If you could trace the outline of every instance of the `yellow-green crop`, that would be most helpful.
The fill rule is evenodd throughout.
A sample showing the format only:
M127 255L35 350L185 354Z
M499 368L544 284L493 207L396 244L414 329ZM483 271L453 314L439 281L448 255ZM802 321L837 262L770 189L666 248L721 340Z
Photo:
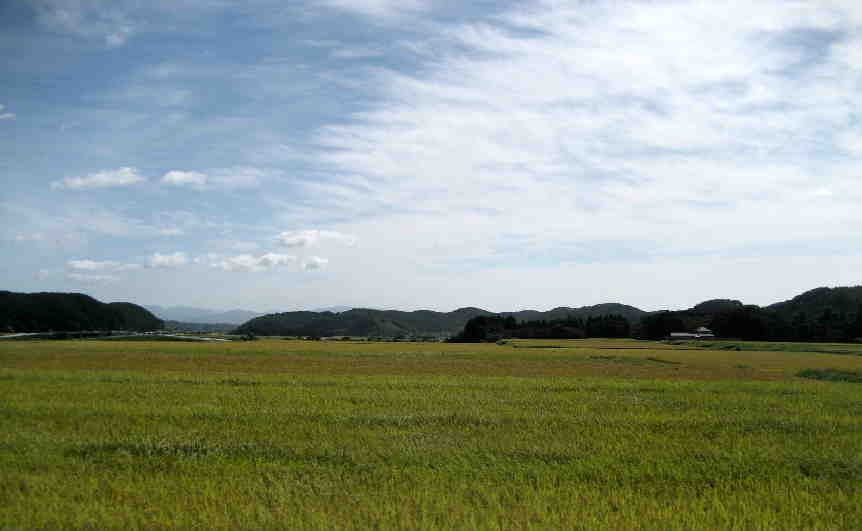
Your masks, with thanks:
M803 369L862 372L862 351L836 354L796 345L784 350L741 350L629 341L523 341L505 345L267 341L225 344L67 341L0 343L0 529L599 529L856 529L862 519L862 384L797 378Z

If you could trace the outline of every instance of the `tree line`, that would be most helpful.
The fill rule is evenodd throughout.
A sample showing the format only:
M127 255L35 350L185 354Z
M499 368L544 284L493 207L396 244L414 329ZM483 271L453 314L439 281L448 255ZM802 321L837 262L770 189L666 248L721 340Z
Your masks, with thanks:
M462 332L452 338L451 342L475 342L496 341L509 338L536 339L579 339L593 337L623 338L631 336L631 325L625 317L618 315L591 316L586 319L572 316L560 319L548 320L535 320L518 322L513 316L502 316L492 315L474 317L467 322Z
M558 319L517 321L513 316L485 315L472 318L452 340L467 342L494 341L507 338L574 339L593 337L619 338L624 337L655 340L667 338L674 332L691 332L700 327L708 327L718 338L769 341L792 341L849 342L862 340L862 287L818 288L804 293L790 300L764 307L743 304L739 301L722 299L707 301L687 310L651 312L636 320L628 320L622 315L612 314L585 318L570 316Z
M855 341L862 338L862 303L854 311L844 311L828 307L813 312L803 310L789 314L767 308L750 305L709 315L705 315L686 311L680 312L659 312L642 317L636 336L646 339L661 339L673 332L692 330L700 326L705 326L711 329L717 337L750 340L777 341L823 341L842 342Z

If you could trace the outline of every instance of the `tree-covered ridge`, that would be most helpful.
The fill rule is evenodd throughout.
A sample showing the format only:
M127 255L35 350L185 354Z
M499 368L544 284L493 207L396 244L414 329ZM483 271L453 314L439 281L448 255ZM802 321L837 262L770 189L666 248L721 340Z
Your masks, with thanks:
M346 336L389 337L427 335L448 335L457 331L474 315L491 313L477 308L463 308L453 312L445 313L423 310L408 312L389 310L355 309L340 313L300 311L269 314L251 320L236 329L234 333L243 334L299 336Z
M852 341L862 338L862 286L855 287L817 288L806 292L790 300L763 307L742 304L737 301L709 301L684 311L652 313L642 318L637 336L649 339L656 339L665 337L672 332L693 330L700 326L708 326L718 337L754 340L799 341Z
M622 315L589 316L585 319L580 317L572 316L561 319L525 321L518 322L514 316L491 315L474 317L466 323L463 331L451 339L456 342L472 342L495 341L508 338L535 339L581 339L591 337L614 338L624 338L631 336L631 326L628 320Z
M460 341L494 341L506 338L547 338L632 337L647 339L664 339L674 332L692 332L701 327L709 328L717 337L752 340L795 341L855 341L862 338L862 286L833 288L816 288L791 299L765 307L744 304L738 300L722 299L708 300L684 311L663 311L644 314L634 323L620 315L609 314L584 318L573 314L562 318L519 321L511 313L476 317L467 322L464 328L453 340Z
M789 300L764 307L744 304L739 300L715 299L703 302L687 310L677 311L645 312L635 307L614 303L576 308L561 307L545 312L526 310L515 312L494 313L478 308L464 308L448 313L423 310L411 312L385 310L356 309L341 313L289 312L268 315L253 319L237 329L236 333L264 335L309 336L337 336L341 335L375 337L450 336L467 333L464 328L470 320L477 317L490 318L481 324L487 339L508 334L512 337L558 338L567 337L615 337L628 336L649 339L661 339L673 332L693 331L700 327L708 327L719 337L759 340L804 341L849 341L862 337L862 287L815 288ZM628 324L627 333L623 334L623 320ZM608 316L615 316L609 329Z
M451 312L441 312L422 310L409 312L393 310L355 309L339 313L324 312L320 313L303 311L271 314L253 319L236 329L236 333L262 335L306 336L363 336L368 337L451 336L461 331L469 320L478 316L495 316L510 317L519 322L597 317L601 315L614 314L621 315L633 326L645 312L634 307L613 303L577 308L558 308L545 312L527 310L497 314L475 307L461 308Z
M145 309L137 305L125 302L103 303L85 294L44 292L40 293L18 293L7 291L0 291L0 330L10 332L78 331L85 330L135 330L140 331L162 329L163 322Z

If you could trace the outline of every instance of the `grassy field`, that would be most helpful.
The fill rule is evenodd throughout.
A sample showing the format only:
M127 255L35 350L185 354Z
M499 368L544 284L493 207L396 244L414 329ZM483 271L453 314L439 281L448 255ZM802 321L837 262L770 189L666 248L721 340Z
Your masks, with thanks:
M44 341L0 342L0 529L449 529L858 529L862 518L862 387L852 376L862 374L862 346L743 343L669 344L621 340L517 341L510 344L353 343L269 340L243 343Z

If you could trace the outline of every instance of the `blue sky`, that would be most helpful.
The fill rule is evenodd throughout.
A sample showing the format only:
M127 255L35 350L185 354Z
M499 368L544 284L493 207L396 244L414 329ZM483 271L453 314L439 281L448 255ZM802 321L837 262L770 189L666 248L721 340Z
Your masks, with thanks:
M687 307L707 298L728 297L765 305L820 285L859 285L862 268L862 173L862 6L853 1L465 2L423 0L171 1L39 0L0 3L0 176L0 237L3 289L22 291L83 291L103 300L271 311L341 305L449 310L469 305L501 311L621 301L647 309Z

